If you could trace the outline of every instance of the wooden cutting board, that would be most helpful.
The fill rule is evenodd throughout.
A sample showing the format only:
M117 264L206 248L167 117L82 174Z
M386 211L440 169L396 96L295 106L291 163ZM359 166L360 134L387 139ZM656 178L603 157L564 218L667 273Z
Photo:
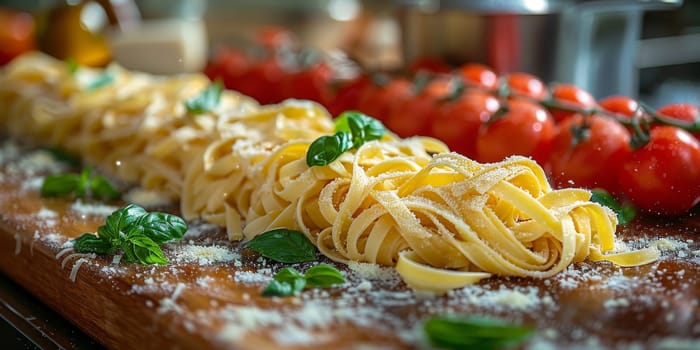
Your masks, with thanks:
M488 315L536 327L537 333L523 348L608 348L633 345L642 348L700 348L700 218L697 210L686 217L672 219L644 218L617 233L630 246L658 245L663 257L655 263L635 268L620 268L608 263L580 263L551 278L542 280L498 277L436 298L409 291L392 269L366 264L338 266L346 275L347 284L331 289L308 289L295 298L262 298L261 291L280 266L228 241L220 228L193 222L183 242L165 246L168 266L144 266L117 261L111 256L77 256L64 249L65 242L86 232L94 232L108 214L124 203L106 204L41 198L37 192L43 175L58 168L43 151L9 150L6 142L0 152L0 270L71 322L108 348L137 349L189 348L204 349L409 349L425 346L420 325L425 317L450 313ZM176 212L175 205L149 208ZM313 263L292 265L303 272Z

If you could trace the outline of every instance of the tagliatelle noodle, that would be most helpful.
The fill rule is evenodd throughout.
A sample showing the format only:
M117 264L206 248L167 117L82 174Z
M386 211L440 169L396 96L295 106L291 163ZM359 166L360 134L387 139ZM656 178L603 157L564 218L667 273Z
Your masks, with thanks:
M276 147L296 139L312 139L333 131L333 124L326 112L316 104L291 100L278 105L265 106L251 113L240 113L219 123L217 127L219 138L208 145L202 156L192 161L192 166L187 170L181 203L184 216L189 219L195 218L201 215L210 222L226 226L229 237L233 239L241 239L243 220L247 217L251 203L251 196L260 179L253 174L259 163L270 157Z
M125 181L138 182L147 189L159 190L180 201L182 214L189 220L200 218L225 227L230 239L250 239L270 229L284 228L302 231L327 257L340 262L358 261L394 266L410 287L441 293L495 275L544 278L558 273L571 264L585 259L610 261L623 266L644 264L658 258L658 252L652 249L610 254L614 249L616 218L610 210L590 201L590 192L579 189L552 190L541 167L528 158L512 157L498 163L482 164L451 152L438 140L420 137L400 139L391 134L347 152L327 166L308 167L305 156L313 139L334 133L332 119L320 105L305 101L287 101L277 105L259 106L253 100L231 91L224 91L218 107L201 115L189 115L183 103L199 94L210 82L201 75L158 77L126 71L115 65L103 70L81 68L72 75L64 63L35 53L18 58L2 70L0 77L0 121L10 135L36 143L60 147L82 156L86 162ZM104 74L111 74L112 82L94 90L87 87Z

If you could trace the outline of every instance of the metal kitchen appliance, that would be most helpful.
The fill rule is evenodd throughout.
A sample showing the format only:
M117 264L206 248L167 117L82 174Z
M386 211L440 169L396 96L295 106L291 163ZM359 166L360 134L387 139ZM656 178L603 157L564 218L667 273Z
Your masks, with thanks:
M523 71L531 73L548 82L563 82L572 83L588 90L598 98L619 93L636 97L638 74L635 66L638 42L641 36L642 16L645 11L671 9L681 5L683 0L397 0L400 5L399 19L402 30L402 42L404 58L408 60L423 56L439 57L455 63L473 61L485 63L500 72Z

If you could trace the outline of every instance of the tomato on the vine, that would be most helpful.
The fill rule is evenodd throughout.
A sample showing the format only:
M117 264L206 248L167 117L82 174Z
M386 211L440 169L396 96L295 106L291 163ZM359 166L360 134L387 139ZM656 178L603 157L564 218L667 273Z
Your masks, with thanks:
M482 92L468 92L451 101L447 101L438 105L438 109L430 123L430 134L446 143L452 150L471 158L476 158L476 141L480 127L499 109L500 104L497 98L492 95Z
M448 73L451 71L451 67L446 63L439 58L431 57L419 57L412 62L409 66L409 72L414 74L421 71L425 71L433 73Z
M618 180L625 195L639 208L649 213L667 215L676 215L685 213L700 201L700 142L687 132L676 127L670 126L660 126L650 130L650 141L641 148L633 151L621 168Z
M620 116L633 117L637 111L639 107L638 102L630 97L618 95L613 95L600 100L598 104L603 110L620 115Z
M530 74L519 72L515 72L507 75L506 80L510 89L513 93L527 96L539 100L544 99L547 95L547 89L543 82L534 76Z
M0 66L9 62L14 58L25 52L29 51L35 48L35 24L34 19L31 14L7 9L0 8Z
M593 96L588 92L572 84L557 84L552 89L552 99L555 101L569 106L581 108L589 108L595 106L596 102ZM569 116L570 116L576 113L556 108L552 108L550 111L554 119L558 122Z
M500 161L511 155L517 155L530 156L542 166L545 166L551 152L555 128L554 122L550 114L542 106L523 100L516 99L509 101L508 111L495 121L487 123L481 129L477 138L476 150L478 162L493 162Z
M659 114L678 120L693 123L700 123L700 109L698 106L688 103L673 103L662 106L656 112ZM696 138L700 139L700 132L692 133Z
M349 110L354 110L358 109L359 101L364 90L366 88L372 83L370 77L363 74L342 83L338 87L332 99L326 107L333 116L338 116L343 112Z
M393 79L388 77L373 77L373 83L369 84L364 88L358 101L357 109L370 116L380 120L385 121L394 105L406 100L411 96L411 84L408 80L401 78L397 78Z
M466 83L475 85L490 89L495 89L498 85L498 77L494 71L485 65L474 63L466 63L459 67L456 72Z
M285 75L280 59L275 56L271 56L254 62L240 77L234 85L234 89L255 99L262 104L278 103L284 98L280 88L282 80Z
M430 81L419 91L407 97L400 103L395 104L389 111L384 124L391 130L401 137L419 136L428 136L430 133L430 122L434 117L437 110L436 102L440 99L446 97L450 90L451 80L438 78Z
M216 53L211 61L207 65L204 70L204 73L212 80L219 78L221 78L225 87L231 89L239 91L239 86L245 83L241 81L242 75L248 70L251 64L249 57L243 51L231 48L220 48Z
M292 98L310 100L317 102L323 105L328 105L332 99L333 95L330 82L333 77L333 71L329 65L321 61L317 61L302 67L296 72L287 73L283 80L282 88L283 99Z
M558 187L568 187L603 188L613 193L618 193L617 174L621 165L627 158L631 150L629 145L630 139L630 133L625 127L613 119L601 115L584 116L576 114L560 122L553 144L553 150L549 161L551 168L551 174L554 185Z

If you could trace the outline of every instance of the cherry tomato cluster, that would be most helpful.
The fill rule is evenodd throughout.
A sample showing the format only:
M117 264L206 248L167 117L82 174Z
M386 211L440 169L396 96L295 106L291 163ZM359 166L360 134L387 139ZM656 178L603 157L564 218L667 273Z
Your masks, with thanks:
M258 33L255 50L245 51L233 48L222 48L218 50L215 56L204 69L204 73L211 78L221 78L226 87L254 98L263 104L276 103L288 98L293 98L311 100L327 105L332 99L334 93L332 86L333 72L330 65L325 61L314 51L307 51L301 52L295 49L296 42L293 36L287 31L276 28L266 28Z
M268 34L262 45L267 54L259 58L231 49L220 51L205 70L210 77L223 79L225 86L248 95L263 103L276 103L288 98L308 99L321 103L335 116L346 110L359 110L382 121L387 127L401 137L420 135L435 137L443 141L453 150L481 162L495 162L512 155L529 156L542 165L555 187L603 188L650 214L675 215L689 212L700 200L700 112L697 106L681 103L668 105L654 111L627 97L613 96L598 101L585 90L569 84L546 85L536 77L525 73L512 73L500 76L486 66L471 63L452 69L431 60L418 61L408 74L360 74L349 80L338 80L332 66L323 60L288 59L279 54L285 40Z
M0 8L0 66L9 62L14 58L25 52L32 50L35 46L35 24L31 14Z

